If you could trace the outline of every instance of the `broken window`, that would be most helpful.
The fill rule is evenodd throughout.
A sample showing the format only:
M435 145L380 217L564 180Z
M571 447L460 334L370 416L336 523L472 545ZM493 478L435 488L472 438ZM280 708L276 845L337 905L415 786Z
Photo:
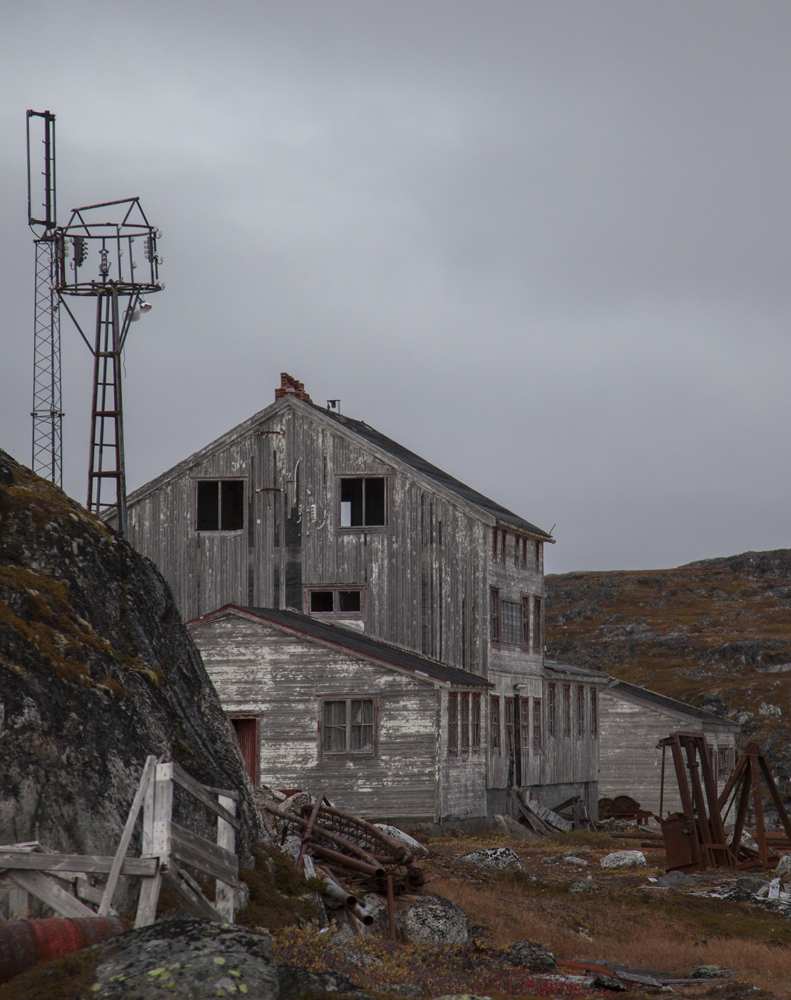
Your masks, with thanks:
M515 722L514 715L514 698L505 698L505 720L506 746L509 756L513 755L515 751L515 741L514 726Z
M563 687L563 715L564 737L570 737L571 731L571 716L572 712L571 703L571 685L565 684Z
M303 608L305 612L314 615L331 615L347 618L363 618L362 588L325 587L319 588L305 587L304 592Z
M373 699L327 699L323 701L321 746L324 754L348 753L373 754L375 750L376 724L376 707Z
M464 692L461 696L461 745L462 751L469 751L470 747L470 695Z
M598 732L597 692L596 687L591 687L590 692L590 735L592 739L597 738Z
M242 530L244 526L244 481L237 479L232 480L198 480L197 485L197 504L196 531L231 531Z
M496 696L490 696L490 744L492 749L500 750L501 746L501 730L500 707L500 698Z
M499 589L491 586L490 591L490 609L491 631L491 642L494 644L499 644L501 635L500 622L500 606Z
M534 597L533 620L533 653L540 653L542 646L542 600L538 597Z
M548 734L551 738L556 736L556 684L550 683L547 688L548 702L548 717L547 722Z
M502 643L521 645L523 632L522 617L522 603L506 600L500 600L500 618L501 622L500 631Z
M458 695L455 693L449 693L448 698L448 749L449 753L456 753L458 750Z
M540 754L542 751L542 704L540 699L533 699L533 750L534 754Z
M585 734L585 690L583 686L577 686L577 734L578 738L584 738Z
M353 527L382 526L386 525L386 493L384 477L341 478L341 512L340 526L344 528Z
M481 694L472 694L471 742L473 751L479 750L481 746Z
M529 756L530 718L529 712L530 708L529 698L524 697L520 701L520 740L522 753L525 757Z

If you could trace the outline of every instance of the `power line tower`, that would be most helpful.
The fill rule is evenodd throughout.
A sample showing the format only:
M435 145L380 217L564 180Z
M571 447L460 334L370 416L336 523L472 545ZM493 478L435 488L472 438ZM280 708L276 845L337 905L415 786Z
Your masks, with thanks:
M152 307L143 297L165 288L159 277L160 258L156 243L162 234L147 220L138 197L74 208L68 223L56 231L56 285L58 296L94 358L87 508L99 515L114 510L117 529L124 535L127 530L122 388L122 355L131 325ZM79 310L78 302L94 301L93 337L89 340L76 314ZM114 495L108 499L103 487L109 481L115 481ZM72 299L72 309L65 297Z
M35 237L34 346L34 366L32 424L32 467L34 472L62 487L62 429L61 388L60 323L59 297L56 288L56 219L57 215L56 196L55 115L48 111L40 112L28 110L26 123L28 179L28 220ZM38 160L38 151L31 150L31 145L37 138L43 146L44 170L34 178L32 171L33 159Z
M98 515L114 512L117 530L126 535L127 523L122 388L122 355L131 324L152 308L143 297L165 288L159 278L158 229L149 223L137 197L73 208L67 225L56 225L54 114L28 111L28 180L30 225L43 228L36 241L36 302L33 437L33 467L60 485L62 479L60 389L60 308L62 304L94 357L87 508ZM43 118L45 155L43 220L33 218L30 136L30 118ZM91 337L85 334L79 315L90 301L94 302ZM105 486L109 481L116 486L109 498Z

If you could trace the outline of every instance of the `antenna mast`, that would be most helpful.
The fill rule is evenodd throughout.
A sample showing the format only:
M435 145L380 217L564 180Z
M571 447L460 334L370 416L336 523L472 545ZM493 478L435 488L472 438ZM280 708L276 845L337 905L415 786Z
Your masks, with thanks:
M62 429L61 388L60 301L56 288L57 254L56 162L55 149L55 115L48 111L40 112L28 110L26 124L28 180L28 223L35 236L34 347L34 366L32 424L32 471L62 487ZM43 145L44 169L35 180L32 173L33 160L38 160L39 151L31 151L31 126Z

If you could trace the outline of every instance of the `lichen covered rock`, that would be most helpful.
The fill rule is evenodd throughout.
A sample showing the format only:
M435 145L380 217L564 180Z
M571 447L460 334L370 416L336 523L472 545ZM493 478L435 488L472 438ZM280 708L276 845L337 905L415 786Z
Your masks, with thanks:
M500 870L522 868L522 862L518 855L508 847L498 847L474 851L462 856L461 860L478 867Z
M181 764L196 779L212 786L240 791L241 853L260 835L260 820L235 739L196 648L182 622L168 587L154 565L57 487L33 474L0 450L0 843L38 839L52 852L114 854L147 754L154 754ZM188 795L176 791L175 819L210 837L216 835L216 821ZM131 853L139 850L139 825Z
M464 912L457 906L444 898L432 896L424 896L418 898L408 909L397 912L396 926L399 936L406 941L438 947L449 945L466 943L469 939L469 925Z
M607 869L621 869L641 867L646 866L646 859L644 854L640 851L634 851L624 850L607 854L600 862L601 867Z

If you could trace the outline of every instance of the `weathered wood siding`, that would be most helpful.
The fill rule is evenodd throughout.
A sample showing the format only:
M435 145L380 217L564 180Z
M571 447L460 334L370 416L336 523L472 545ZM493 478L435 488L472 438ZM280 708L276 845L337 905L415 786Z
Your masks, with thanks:
M461 820L486 816L487 810L486 783L485 718L482 711L482 744L480 750L457 751L450 753L448 749L448 691L444 689L441 693L441 705L438 729L438 757L440 780L440 811L443 821ZM487 697L484 691L482 699Z
M281 788L300 788L326 792L338 807L368 818L404 818L434 822L438 817L438 720L441 693L433 685L234 614L195 625L191 631L226 713L260 715L260 781ZM372 697L378 705L378 748L376 756L322 756L318 740L321 695Z
M590 783L598 781L601 746L601 708L598 713L596 737L592 736L590 720L590 693L593 686L597 690L599 705L601 700L601 685L562 680L556 677L544 684L544 706L545 746L541 784L554 785ZM566 735L565 728L563 690L564 684L571 684L571 718L570 732ZM555 720L555 734L550 736L548 683L554 683L556 691ZM584 734L579 734L578 687L583 688L585 703Z
M734 731L718 728L662 710L658 707L634 701L603 691L600 698L600 751L599 796L613 798L618 795L627 795L638 801L642 807L659 814L662 761L662 750L657 748L659 741L676 731L703 731L710 746L716 749L720 747L735 747ZM663 815L681 808L671 754L666 753ZM718 782L721 790L725 779Z

